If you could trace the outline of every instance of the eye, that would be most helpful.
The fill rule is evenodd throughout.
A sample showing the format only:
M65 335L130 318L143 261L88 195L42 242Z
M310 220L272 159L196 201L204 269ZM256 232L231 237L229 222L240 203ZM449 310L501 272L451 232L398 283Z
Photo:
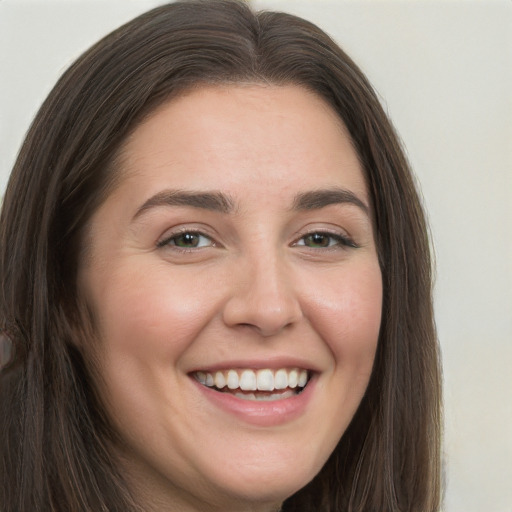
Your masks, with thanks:
M339 234L335 234L327 232L313 232L303 236L297 241L295 245L309 247L307 248L320 249L333 248L337 246L342 246L356 248L357 246L349 237Z
M158 243L158 247L173 246L179 249L196 249L215 245L212 239L203 233L192 231L183 231L166 238Z

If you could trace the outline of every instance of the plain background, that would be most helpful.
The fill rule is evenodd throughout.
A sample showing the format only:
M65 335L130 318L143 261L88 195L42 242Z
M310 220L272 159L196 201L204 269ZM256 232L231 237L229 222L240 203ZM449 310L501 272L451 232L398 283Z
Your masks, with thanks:
M254 6L296 13L322 26L356 60L372 81L402 138L419 181L429 214L437 262L436 311L444 362L445 416L446 512L512 512L512 60L512 0L258 0ZM17 151L35 112L59 76L77 56L100 37L137 14L163 2L155 0L0 0L0 196L3 191Z

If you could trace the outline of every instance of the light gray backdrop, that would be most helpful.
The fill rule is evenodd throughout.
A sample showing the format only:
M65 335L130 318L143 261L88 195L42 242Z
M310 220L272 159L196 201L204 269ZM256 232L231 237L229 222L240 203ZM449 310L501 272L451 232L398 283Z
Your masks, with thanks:
M362 67L378 91L407 148L410 159L419 179L431 221L437 261L436 309L444 362L446 431L445 438L447 490L445 512L512 512L512 208L512 0L302 0L255 0L255 6L293 12L318 23L334 37ZM162 1L137 0L0 0L0 195L4 188L17 150L34 113L62 71L89 45L119 24Z

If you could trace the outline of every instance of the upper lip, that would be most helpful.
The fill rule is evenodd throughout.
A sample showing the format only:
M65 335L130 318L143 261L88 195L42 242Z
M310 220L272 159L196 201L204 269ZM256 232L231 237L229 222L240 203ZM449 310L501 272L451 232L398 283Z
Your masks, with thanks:
M205 372L212 372L233 369L255 369L253 370L266 369L297 368L307 370L311 372L318 372L319 370L311 361L295 357L278 357L274 356L268 358L253 360L255 359L236 359L201 365L193 368L187 373L192 373L200 371Z

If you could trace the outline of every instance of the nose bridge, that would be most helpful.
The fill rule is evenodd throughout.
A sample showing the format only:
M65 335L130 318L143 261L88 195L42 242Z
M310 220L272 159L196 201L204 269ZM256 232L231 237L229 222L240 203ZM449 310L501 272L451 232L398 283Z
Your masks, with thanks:
M242 325L251 326L264 336L270 336L279 332L286 327L296 322L301 316L301 308L287 261L284 255L278 250L269 250L255 251L242 257L243 260L234 274L235 280L232 287L232 293L226 304L224 315L226 323L230 325Z

